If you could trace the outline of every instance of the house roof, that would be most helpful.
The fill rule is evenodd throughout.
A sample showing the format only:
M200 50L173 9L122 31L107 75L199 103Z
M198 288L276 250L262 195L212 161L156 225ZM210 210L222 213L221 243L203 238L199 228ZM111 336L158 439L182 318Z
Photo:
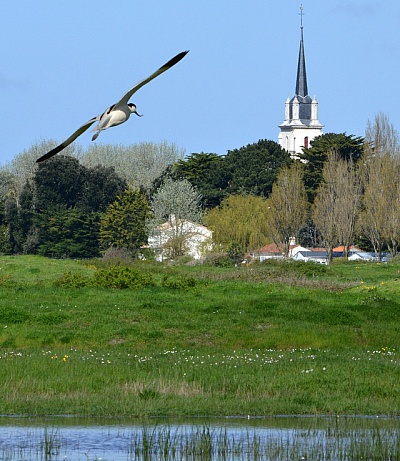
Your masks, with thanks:
M327 252L325 251L310 251L312 252L307 255L311 258L327 258Z
M335 248L333 248L333 252L344 252L346 249L346 247L342 245ZM353 251L357 251L358 252L362 251L361 249L353 245L349 247L349 250Z
M325 251L314 251L308 250L306 251L301 251L298 253L304 257L313 258L326 258L327 256L327 252Z
M280 243L278 244L274 243L270 243L258 249L250 251L254 254L256 253L259 254L263 253L272 254L283 254L284 252L284 245ZM291 245L290 244L289 249L290 250L297 247L299 245Z
M282 253L283 251L283 245L281 244L270 243L256 250L253 250L253 253Z
M350 259L358 259L356 258L365 259L376 259L376 257L375 253L370 252L356 251L358 252L354 252L349 258Z

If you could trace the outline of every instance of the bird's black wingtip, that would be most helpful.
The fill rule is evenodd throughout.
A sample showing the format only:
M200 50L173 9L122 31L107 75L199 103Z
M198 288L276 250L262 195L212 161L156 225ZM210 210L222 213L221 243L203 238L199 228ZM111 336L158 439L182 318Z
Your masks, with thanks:
M53 154L49 152L49 153L46 154L36 160L36 163L40 163L48 159L54 155L55 154Z
M189 49L178 54L164 65L163 68L169 68L173 66L179 62L189 51Z
M44 156L41 157L36 160L36 163L40 163L46 160L48 157L47 158L45 154Z
M40 163L52 157L58 153L66 147L64 146L66 145L62 144L61 145L53 149L47 153L36 160L36 163Z

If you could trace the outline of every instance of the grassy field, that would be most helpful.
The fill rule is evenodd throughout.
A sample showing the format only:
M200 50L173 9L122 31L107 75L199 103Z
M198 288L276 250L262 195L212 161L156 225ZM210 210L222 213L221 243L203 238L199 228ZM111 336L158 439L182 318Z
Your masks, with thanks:
M356 414L400 414L400 374L399 357L400 335L400 264L363 264L339 262L330 267L300 263L271 263L233 268L170 266L141 261L134 265L149 283L142 288L128 289L109 288L113 283L112 276L96 268L101 263L49 259L31 256L0 257L0 414L65 414L107 416L190 415Z

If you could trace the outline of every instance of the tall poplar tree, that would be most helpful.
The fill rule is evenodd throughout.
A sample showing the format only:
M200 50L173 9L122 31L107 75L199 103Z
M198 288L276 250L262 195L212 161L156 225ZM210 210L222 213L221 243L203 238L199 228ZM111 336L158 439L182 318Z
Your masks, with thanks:
M380 259L385 243L394 257L397 254L400 241L400 185L398 180L400 172L400 161L398 157L388 153L384 155L371 156L365 164L363 207L360 226L362 232L373 245L376 256Z
M358 172L353 162L339 157L336 151L329 152L323 170L323 179L318 189L313 208L313 219L319 233L322 238L322 242L327 251L329 262L332 258L332 252L335 245L341 243L345 248L345 252L347 255L349 247L353 242L356 222L359 214L361 199L361 186Z
M393 257L397 254L400 241L400 188L399 179L400 171L400 138L398 132L385 114L379 112L375 117L373 124L369 120L366 131L366 150L363 163L364 192L363 201L363 208L360 225L361 231L372 243L377 257L381 257L383 247L386 243Z
M290 168L286 167L281 170L273 186L271 195L268 200L268 207L267 218L270 235L275 243L282 243L284 248L284 254L287 256L289 252L289 245L292 238L297 238L301 229L305 226L308 214L308 205L306 192L303 181L303 175L302 166L296 161Z

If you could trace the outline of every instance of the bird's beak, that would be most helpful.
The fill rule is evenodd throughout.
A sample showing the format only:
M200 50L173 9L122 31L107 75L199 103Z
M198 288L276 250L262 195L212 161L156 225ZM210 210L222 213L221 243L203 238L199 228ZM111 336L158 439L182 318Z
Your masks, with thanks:
M136 112L134 112L137 116L141 117L144 116L137 113L139 112L134 111Z

